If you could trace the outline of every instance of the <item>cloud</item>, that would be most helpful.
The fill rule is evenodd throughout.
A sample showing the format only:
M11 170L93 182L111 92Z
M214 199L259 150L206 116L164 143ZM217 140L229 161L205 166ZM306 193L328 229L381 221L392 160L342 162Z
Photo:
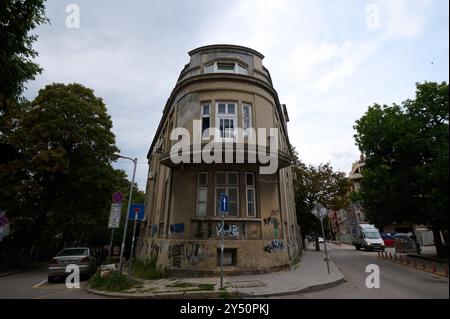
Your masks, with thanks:
M373 102L385 103L398 102L414 95L414 83L419 80L448 81L448 1L426 0L345 0L339 2L310 0L269 0L217 1L195 0L187 2L174 0L119 2L78 0L81 12L81 28L76 30L64 28L65 6L73 1L47 1L47 11L53 25L38 28L39 40L35 47L40 53L38 61L45 71L35 80L29 83L27 97L32 99L39 89L52 82L79 82L95 90L96 95L103 98L112 117L117 143L124 155L139 158L137 180L141 189L145 189L147 170L146 155L162 115L162 111L180 72L189 59L187 52L198 46L216 43L228 43L244 45L258 50L266 56L263 62L270 72L281 102L287 104L291 121L288 125L291 143L296 147L305 163L317 165L329 161L336 168L346 172L360 155L353 141L353 124ZM373 3L380 8L380 27L373 29L367 29L365 5ZM124 161L115 164L131 175L131 163ZM440 63L438 68L429 69L431 57Z

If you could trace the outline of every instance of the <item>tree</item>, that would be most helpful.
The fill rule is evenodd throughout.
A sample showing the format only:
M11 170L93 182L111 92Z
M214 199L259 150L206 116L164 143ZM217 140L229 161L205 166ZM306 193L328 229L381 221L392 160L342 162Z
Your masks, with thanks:
M22 251L22 256L34 256L35 247L43 245L50 240L58 240L62 243L82 242L87 244L100 233L107 234L107 223L112 193L120 187L130 187L124 173L113 169L110 163L115 160L114 153L118 151L115 142L115 136L111 131L112 123L102 100L94 95L93 91L79 84L51 84L40 90L35 100L26 104L18 120L17 129L11 134L10 139L17 149L20 157L0 166L0 177L2 181L0 188L0 202L4 204L11 222L12 233L8 240Z
M6 136L13 128L15 115L14 114L20 106L19 99L23 91L25 82L34 79L36 75L40 73L42 69L32 60L37 56L37 52L32 48L32 44L37 40L37 35L29 35L29 32L38 26L48 22L45 16L44 0L2 0L0 3L0 143L8 143Z
M441 242L440 230L448 235L448 136L449 130L448 83L417 83L416 96L414 100L406 100L401 105L381 106L377 104L371 106L362 118L357 121L355 126L356 132L355 137L356 143L366 157L365 165L359 198L370 221L380 226L394 222L405 222L428 225L433 229L438 256L447 254Z
M349 204L348 196L350 187L350 183L344 173L340 172L335 172L330 164L322 164L317 167L311 166L307 166L299 160L297 153L294 149L294 160L293 171L296 176L294 183L295 199L298 222L302 230L303 235L310 235L314 234L317 240L317 235L320 231L320 222L311 212L315 204L319 202L329 209L336 210L343 208L347 208ZM328 216L324 220L324 227L327 234L329 230Z

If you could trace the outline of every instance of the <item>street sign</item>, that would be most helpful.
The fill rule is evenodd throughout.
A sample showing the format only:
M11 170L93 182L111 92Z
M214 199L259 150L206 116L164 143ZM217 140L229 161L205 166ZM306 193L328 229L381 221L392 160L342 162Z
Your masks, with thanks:
M223 216L224 215L228 215L229 210L228 203L229 199L227 194L221 193L220 196L220 210Z
M134 220L136 219L140 221L142 221L144 218L144 204L132 204L130 205L129 218L130 220Z
M112 199L113 203L122 203L124 199L124 195L120 192L115 192L113 195Z
M316 216L319 220L323 220L327 215L327 210L324 206L319 203L317 203L312 210L311 213Z
M121 211L122 207L122 203L113 203L111 206L109 221L108 226L110 228L119 228L120 222Z

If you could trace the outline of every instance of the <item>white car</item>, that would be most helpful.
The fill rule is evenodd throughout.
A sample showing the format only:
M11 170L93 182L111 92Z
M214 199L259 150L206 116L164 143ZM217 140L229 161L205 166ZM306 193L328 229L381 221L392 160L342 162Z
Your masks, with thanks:
M318 240L319 243L324 243L324 239L321 237L319 237Z

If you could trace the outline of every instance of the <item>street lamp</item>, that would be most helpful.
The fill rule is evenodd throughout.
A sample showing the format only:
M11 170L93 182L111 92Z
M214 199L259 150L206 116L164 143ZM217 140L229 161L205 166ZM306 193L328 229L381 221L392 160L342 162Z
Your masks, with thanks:
M128 222L128 216L130 209L132 199L132 195L134 183L137 164L138 159L136 158L132 158L123 156L119 154L114 154L116 157L131 160L134 164L132 179L130 186L130 192L128 202L128 207L127 209L124 229L122 241L121 246L120 256L119 263L119 273L122 274L122 265L123 255L125 244L126 234Z

